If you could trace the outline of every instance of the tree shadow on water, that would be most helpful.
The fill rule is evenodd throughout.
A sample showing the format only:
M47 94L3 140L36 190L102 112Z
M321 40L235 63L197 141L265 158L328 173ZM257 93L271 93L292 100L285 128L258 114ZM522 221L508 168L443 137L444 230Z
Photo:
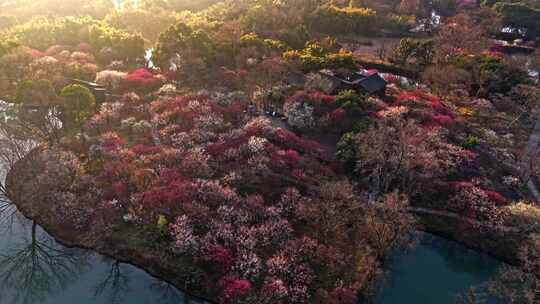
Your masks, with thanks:
M40 232L36 223L31 221L30 236L23 244L8 249L0 255L0 288L2 292L1 303L24 304L41 303L52 294L65 288L70 282L74 282L87 265L86 256L81 251L60 247L50 236Z
M155 281L150 285L150 289L154 290L157 294L161 295L157 303L166 304L207 304L209 303L202 300L189 295L177 289L172 285L164 281L158 279L154 279Z
M443 259L450 270L457 273L466 273L481 277L491 277L495 272L499 265L494 259L486 255L467 248L457 243L448 240L430 236L424 241L427 246L434 248Z
M105 258L105 260L111 264L109 270L102 280L98 283L94 289L94 297L107 297L107 303L113 304L117 304L121 303L124 295L130 292L129 282L130 280L129 273L122 269L122 263L118 261L112 260Z

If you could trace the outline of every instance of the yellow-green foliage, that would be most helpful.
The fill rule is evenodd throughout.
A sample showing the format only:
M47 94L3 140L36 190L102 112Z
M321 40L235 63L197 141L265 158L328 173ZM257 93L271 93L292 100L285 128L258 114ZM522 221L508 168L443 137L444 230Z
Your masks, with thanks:
M344 14L345 15L352 18L367 17L374 17L376 16L376 12L372 9L368 8L354 7L350 6L342 8L341 8L334 6L330 6L330 8L336 11L336 13Z
M283 56L284 60L290 63L299 65L303 71L307 72L330 68L353 68L355 65L355 60L352 52L341 49L337 52L330 52L323 47L319 42L309 43L303 50L291 50L284 53Z
M318 31L333 33L362 33L367 34L374 30L377 22L377 13L373 10L368 8L350 7L341 8L333 5L320 7L315 17L314 26Z
M160 232L166 232L168 229L168 222L165 216L160 214L157 223L157 227Z
M394 33L398 33L405 32L408 28L411 21L411 17L398 15L385 15L379 14L374 10L369 8L355 7L354 6L340 7L333 5L327 5L319 8L314 15L312 22L312 27L317 31L325 33L340 34L349 34L376 35L384 31Z
M524 227L530 227L534 225L540 225L540 207L530 203L524 202L518 202L518 203L508 206L511 216L510 218L511 224Z
M76 46L81 43L89 43L96 53L105 48L110 48L114 55L114 60L125 60L132 61L144 55L144 40L138 35L114 28L100 21L87 17L74 19L72 18L40 18L34 19L24 24L14 27L4 34L0 39L1 40L9 39L25 46L43 51L52 46L57 45Z
M250 33L242 36L240 40L243 46L248 47L254 47L261 51L261 52L265 52L275 50L280 50L282 51L287 49L287 45L283 42L279 40L271 39L264 39L259 36L255 33Z
M19 44L12 40L8 40L10 41L0 41L0 56L2 56L8 53L19 45Z
M177 15L174 11L158 10L130 9L125 9L123 10L115 10L108 14L105 19L105 22L117 28L122 29L141 34L149 42L154 43L158 38L160 33L166 30L169 26L177 21Z

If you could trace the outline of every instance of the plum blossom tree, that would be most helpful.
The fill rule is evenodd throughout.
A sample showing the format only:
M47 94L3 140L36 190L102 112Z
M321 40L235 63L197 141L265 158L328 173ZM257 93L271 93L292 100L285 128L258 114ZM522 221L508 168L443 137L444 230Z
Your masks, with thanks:
M109 90L112 92L117 92L120 90L124 77L127 76L127 73L113 70L104 70L97 73L95 81L97 83L103 85Z
M457 53L474 54L478 54L485 50L487 46L484 29L475 22L472 17L466 14L459 14L451 19L440 29L437 38L435 39L436 51L437 49L436 61L445 62L449 56Z
M196 288L209 290L209 295L223 303L294 303L331 303L337 299L345 303L356 302L358 290L377 267L376 259L365 258L375 250L382 255L383 247L398 239L405 231L404 224L386 213L376 211L354 194L352 186L345 181L336 181L333 169L321 160L323 154L319 145L273 125L269 119L244 117L245 103L218 101L206 95L193 95L161 97L148 105L143 98L129 95L112 104L104 104L101 109L82 129L84 140L66 142L61 148L73 150L40 154L45 167L38 170L36 186L50 188L50 200L54 207L53 217L63 224L91 235L113 235L116 225L132 225L133 229L147 235L150 248L163 250L163 257L174 263L191 264L189 282ZM315 94L312 98L319 109L327 108L334 98ZM137 124L146 124L148 132L134 133ZM376 233L385 232L384 244L377 243ZM85 155L80 160L74 155Z
M414 230L413 225L415 218L406 211L409 204L407 196L397 192L393 192L382 197L377 207L367 209L365 217L366 225L362 226L366 229L364 232L368 238L369 243L377 256L382 256L389 250L397 248L401 245L410 240Z
M440 178L459 165L467 159L467 155L461 148L449 143L445 140L443 130L439 128L428 129L419 127L415 122L398 117L391 117L380 121L376 126L372 127L365 133L359 134L356 139L357 143L356 151L358 160L357 169L360 174L370 179L373 194L386 193L398 190L410 195L418 193L425 185L425 181Z

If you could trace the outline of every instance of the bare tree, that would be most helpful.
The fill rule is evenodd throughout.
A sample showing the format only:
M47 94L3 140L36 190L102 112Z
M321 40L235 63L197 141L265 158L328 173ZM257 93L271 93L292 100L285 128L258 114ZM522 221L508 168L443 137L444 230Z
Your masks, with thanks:
M4 182L7 173L12 169L15 164L26 156L36 146L36 142L29 140L16 137L6 122L0 122L0 223L5 223L9 221L11 223L7 223L6 227L12 227L13 221L20 216L15 205L13 205L9 197L9 194Z
M394 192L383 197L380 201L366 209L364 231L370 245L374 250L377 257L382 257L386 255L388 251L399 247L409 243L413 239L413 235L415 218L407 210L409 203L407 196Z
M471 16L462 13L452 18L443 26L439 30L435 39L436 49L437 50L436 61L440 63L446 62L448 56L456 53L463 52L470 54L478 54L485 50L489 44L485 34L485 29L478 25Z
M376 53L379 59L379 60L384 61L386 60L388 53L389 49L386 43L383 41L380 46L376 49Z
M0 166L5 170L9 170L14 166L16 162L24 158L30 151L36 147L38 143L34 140L22 137L17 136L15 130L8 123L4 122L0 122Z
M367 132L359 134L356 138L356 148L358 161L356 168L359 174L368 178L372 185L372 197L377 198L380 193L387 193L396 190L411 195L418 193L427 181L431 181L446 174L457 166L461 160L459 155L461 151L459 147L447 143L441 131L433 130L426 130L418 126L414 121L404 119L400 117L391 117L380 121L377 125L371 128Z

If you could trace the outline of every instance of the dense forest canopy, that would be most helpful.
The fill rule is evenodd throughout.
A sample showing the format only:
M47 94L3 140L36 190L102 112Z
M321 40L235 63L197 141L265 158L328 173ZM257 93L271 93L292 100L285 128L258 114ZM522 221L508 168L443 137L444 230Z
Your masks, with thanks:
M508 303L539 303L540 269L538 264L540 149L540 91L538 73L540 66L540 7L537 1L411 0L159 0L121 1L38 0L0 1L0 132L7 136L0 148L0 155L13 163L11 182L50 224L75 232L97 250L117 246L166 266L176 284L192 293L222 303L354 303L370 296L379 284L388 257L401 246L410 245L415 228L436 231L513 263L516 267L506 267L478 296L488 292ZM21 141L34 143L31 153L21 153Z

